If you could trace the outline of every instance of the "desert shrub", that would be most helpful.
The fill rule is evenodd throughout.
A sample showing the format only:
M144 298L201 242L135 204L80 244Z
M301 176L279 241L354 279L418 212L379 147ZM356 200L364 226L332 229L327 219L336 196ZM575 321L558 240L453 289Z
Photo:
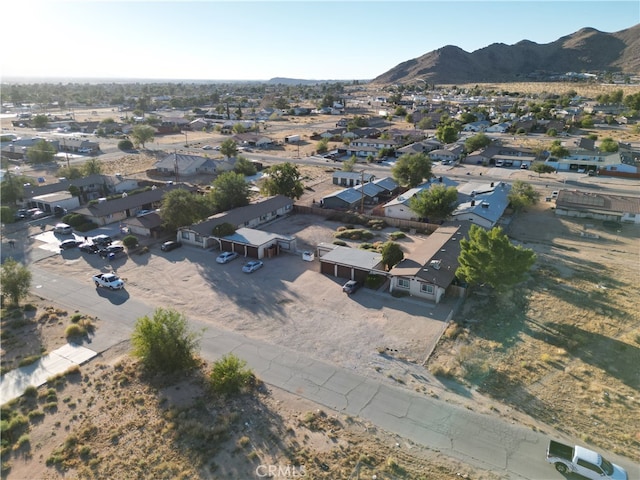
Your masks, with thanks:
M130 140L124 139L125 140L120 140L117 145L118 149L122 150L123 151L129 151L133 149L133 144Z
M375 250L375 246L373 244L369 243L361 243L358 248L365 250Z
M332 242L334 245L343 246L347 246L346 242L345 242L341 240L335 240Z
M65 336L67 339L81 337L85 335L86 333L85 329L80 325L75 323L66 327L65 332Z
M368 288L375 289L379 288L386 280L386 276L382 275L369 274L366 279L365 282L365 286Z
M347 224L362 225L368 225L369 219L367 216L351 212L338 212L326 218L328 220Z
M370 239L374 237L373 233L365 229L350 229L339 232L337 232L333 235L337 238L355 240L365 240Z
M82 315L78 313L75 313L70 319L71 322L73 323L77 323L82 319Z
M83 215L75 213L71 213L62 217L62 221L67 224L75 228L87 222L87 219Z
M19 365L19 367L23 367L31 364L37 361L41 358L41 354L37 354L35 355L27 356L20 360Z
M372 229L376 230L380 230L385 229L387 225L385 221L380 219L372 219L367 222L367 226Z
M406 234L404 232L400 231L395 231L397 232L392 232L389 236L391 240L396 240L404 238L406 238Z
M195 353L199 343L199 337L196 333L189 331L185 316L172 309L157 308L152 318L146 316L137 319L132 336L133 354L140 359L146 368L156 371L172 372L192 367L196 364Z
M229 354L214 363L212 371L210 375L210 384L215 392L225 394L232 394L237 393L249 387L253 384L255 377L252 371L246 367L246 362L233 354Z
M124 246L128 249L134 248L139 245L137 244L139 243L137 237L134 235L127 235L123 238L122 242Z
M27 397L36 397L37 395L37 387L33 385L29 385L24 391L24 396Z

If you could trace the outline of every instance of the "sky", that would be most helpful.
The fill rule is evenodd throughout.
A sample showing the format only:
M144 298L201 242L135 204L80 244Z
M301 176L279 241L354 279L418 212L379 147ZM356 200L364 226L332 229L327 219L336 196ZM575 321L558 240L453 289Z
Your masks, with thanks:
M317 80L368 80L384 73L399 64L447 45L456 45L469 53L494 43L514 44L524 39L544 45L587 26L610 34L640 24L640 1L633 0L441 1L336 1L243 1L179 1L9 0L3 3L3 24L0 32L4 46L0 61L2 82L17 78L188 80L266 80L276 77Z

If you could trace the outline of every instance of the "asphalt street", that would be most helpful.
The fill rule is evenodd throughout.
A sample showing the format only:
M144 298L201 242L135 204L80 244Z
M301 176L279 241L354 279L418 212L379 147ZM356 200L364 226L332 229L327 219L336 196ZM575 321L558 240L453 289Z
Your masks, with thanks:
M203 331L200 355L209 362L215 361L225 354L232 352L244 360L264 382L315 402L333 410L366 420L384 430L484 469L488 469L510 479L545 479L564 478L545 462L545 452L550 436L490 416L481 414L400 388L390 386L316 359L307 353L300 353L281 345L273 345L192 320L192 328ZM92 284L59 275L38 267L37 262L32 265L34 293L54 301L63 307L99 317L103 321L95 336L85 346L99 353L129 338L136 318L153 314L155 307L145 303L144 299L132 298L127 291L105 292L96 290ZM633 478L638 478L639 468L629 460L610 455L610 459L626 468ZM555 439L572 441L559 433L550 433Z

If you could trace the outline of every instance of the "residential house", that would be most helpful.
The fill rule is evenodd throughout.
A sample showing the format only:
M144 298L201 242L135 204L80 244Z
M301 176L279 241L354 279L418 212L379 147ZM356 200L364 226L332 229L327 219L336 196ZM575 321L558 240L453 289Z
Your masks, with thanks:
M372 174L360 172L334 171L332 178L332 183L339 186L350 187L375 180L375 176Z
M122 180L117 176L110 176L97 174L93 174L85 177L69 180L65 178L59 180L58 182L39 185L32 185L28 184L23 187L23 199L27 202L34 201L35 198L54 193L69 192L74 189L77 193L78 205L102 197L118 192L117 187L122 182L127 186L137 187L137 180Z
M398 192L399 186L397 182L391 177L385 177L373 180L373 183L382 188L383 190L380 195L381 198L390 198Z
M360 193L364 204L370 205L379 203L381 197L385 192L384 188L372 182L368 182L353 187L353 190Z
M492 228L498 224L509 204L508 196L511 190L511 185L504 182L492 182L487 184L472 183L463 185L458 189L459 199L459 204L451 215L454 221L466 221L488 229Z
M251 204L214 215L203 221L193 225L178 228L177 240L183 243L194 245L204 248L221 247L221 238L213 233L215 228L226 223L233 225L235 229L242 228L254 228L292 212L293 202L290 198L278 195ZM294 248L290 238L278 237L280 248ZM253 245L249 256L253 256L261 251L258 245Z
M556 199L556 203L555 214L561 216L606 220L629 223L640 224L640 197L587 192L583 192L575 190L560 190Z
M442 149L437 149L429 152L429 158L433 161L454 162L460 159L464 151L463 145L454 144Z
M410 208L412 198L416 195L436 184L443 185L447 187L458 186L457 182L446 177L437 177L414 188L410 189L393 199L383 205L384 215L390 218L395 218L409 220L420 221L420 219L414 211Z
M255 133L248 132L248 133L237 134L233 136L234 141L241 146L246 145L259 148L266 148L274 144L274 142L271 138Z
M341 210L353 210L359 208L363 200L362 193L350 188L341 190L337 191L323 197L321 201L321 205L326 208Z
M335 248L325 250L318 255L320 263L320 272L324 274L349 280L354 280L364 283L370 274L380 274L385 275L384 265L382 259L382 254L373 251L346 247L342 246L335 246Z
M87 219L92 221L101 226L123 221L129 218L134 217L142 210L156 210L161 206L163 198L166 193L175 189L184 189L195 194L197 188L181 184L173 184L160 187L156 187L146 191L134 194L123 193L120 198L109 200L106 198L100 198L97 202L78 208L73 212L84 215Z
M405 292L412 296L422 298L437 303L441 301L450 286L454 283L456 270L458 266L458 257L460 253L460 241L466 236L469 226L462 222L454 225L442 226L429 235L426 239L413 247L403 260L389 271L390 283L390 292Z
M201 174L214 174L218 173L217 162L210 158L196 155L177 153L170 153L154 164L154 167L160 175L171 176L178 178L191 176Z
M462 131L467 132L484 132L491 126L491 122L486 120L481 121L477 121L468 123L463 126Z
M158 238L160 236L164 233L163 221L158 212L156 210L142 215L138 214L135 216L124 219L121 223L122 227L124 227L132 234L144 237Z

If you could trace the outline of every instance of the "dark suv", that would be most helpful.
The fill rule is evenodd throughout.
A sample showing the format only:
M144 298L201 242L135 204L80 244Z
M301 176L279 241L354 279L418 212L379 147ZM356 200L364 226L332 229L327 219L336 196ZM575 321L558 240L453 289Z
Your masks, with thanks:
M102 234L101 234L92 238L92 242L96 245L101 246L99 247L104 247L108 246L112 244L112 240L110 236Z

